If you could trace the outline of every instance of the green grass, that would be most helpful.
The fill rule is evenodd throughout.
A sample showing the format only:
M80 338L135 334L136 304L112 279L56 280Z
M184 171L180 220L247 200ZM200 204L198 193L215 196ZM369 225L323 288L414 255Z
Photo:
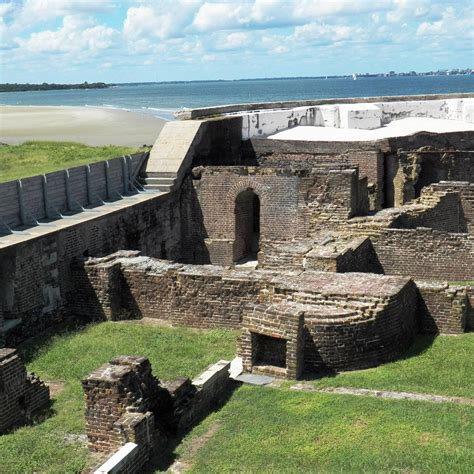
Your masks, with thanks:
M278 389L243 386L233 396L227 405L219 412L213 414L187 436L178 450L179 459L192 466L191 472L208 473L247 472L326 472L343 473L348 472L470 473L474 464L474 430L473 425L474 407L446 404L432 404L424 402L392 401L343 395L291 392L286 389ZM216 431L204 444L202 438L210 430Z
M137 152L135 148L115 146L101 146L93 147L73 142L29 141L19 145L8 145L0 146L0 182L8 181L46 173L116 157Z
M285 383L280 389L244 386L238 389L222 409L212 414L188 434L176 451L178 458L190 465L194 472L339 472L469 473L474 465L474 407L449 403L437 404L425 402L388 400L332 394L290 391ZM53 416L0 437L0 472L16 473L31 472L65 473L78 472L86 466L88 453L83 444L72 441L70 435L84 434L84 410L80 379L118 354L144 355L150 358L156 377L167 381L181 375L192 376L220 358L231 358L235 352L236 333L219 330L197 332L189 329L159 328L130 323L101 323L73 332L66 332L51 337L43 336L21 347L21 352L29 367L44 379L64 382L65 390L54 398ZM347 386L466 396L473 397L473 369L474 333L455 337L421 338L411 349L404 360L369 370L342 374L313 381L318 386Z
M180 376L194 377L212 363L222 358L231 358L235 355L236 336L235 332L219 330L202 331L198 332L188 329L150 327L128 323L102 323L89 326L79 331L62 333L47 340L43 337L22 346L20 350L29 370L34 372L44 380L64 382L64 391L58 394L52 406L53 416L40 420L33 426L24 427L0 437L0 472L11 473L37 472L60 473L78 472L86 466L88 449L78 442L65 442L68 434L84 434L84 408L80 380L90 372L117 355L143 355L150 358L154 373L159 379L170 380Z
M341 373L333 377L324 377L313 382L316 387L349 387L403 391L456 396L474 397L474 333L466 333L458 336L441 336L434 338L429 336L419 337L415 343L406 354L405 358L376 368L361 371Z

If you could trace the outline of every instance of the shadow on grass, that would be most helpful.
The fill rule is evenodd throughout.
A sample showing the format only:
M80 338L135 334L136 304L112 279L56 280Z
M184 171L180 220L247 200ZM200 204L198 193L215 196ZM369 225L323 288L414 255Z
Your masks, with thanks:
M92 325L97 324L103 321L94 321L82 322L74 321L72 322L65 322L55 326L51 326L37 335L29 338L22 342L17 348L18 353L25 364L32 362L37 356L39 351L45 348L52 342L55 337L73 335L84 331Z
M238 382L234 382L211 407L210 409L203 412L194 419L192 425L181 431L175 436L171 436L164 442L155 448L155 453L150 460L141 471L144 474L151 474L160 471L167 471L177 458L176 449L187 435L198 425L210 415L221 410L231 398L237 388L242 384Z
M372 368L374 369L383 365L395 362L409 359L420 356L429 350L433 344L437 336L435 335L422 335L418 334L410 346L398 356L393 358L392 359L373 367L369 367L361 370L366 370ZM340 372L329 370L323 370L316 372L308 372L303 374L300 380L309 381L320 379L336 377ZM357 372L357 370L353 370L352 372Z

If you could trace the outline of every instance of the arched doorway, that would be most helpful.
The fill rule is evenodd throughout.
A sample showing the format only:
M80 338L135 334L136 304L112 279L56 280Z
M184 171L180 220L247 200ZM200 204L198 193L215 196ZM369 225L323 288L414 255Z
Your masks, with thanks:
M260 200L257 194L250 187L246 190L241 192L237 197L235 203L235 231L234 254L234 262L244 260L256 260L259 248L260 226Z

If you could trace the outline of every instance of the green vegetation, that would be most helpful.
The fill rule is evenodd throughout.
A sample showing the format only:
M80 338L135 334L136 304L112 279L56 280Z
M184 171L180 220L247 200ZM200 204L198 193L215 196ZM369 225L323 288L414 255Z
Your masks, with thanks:
M20 352L30 371L34 372L44 380L60 382L64 390L53 397L52 415L32 426L23 427L7 435L0 436L1 472L10 473L29 473L33 472L64 473L80 472L86 466L88 450L78 439L78 435L84 434L84 410L80 380L90 372L117 355L143 355L150 358L155 376L166 381L181 376L194 377L210 364L222 358L231 358L235 355L236 336L234 332L221 330L197 331L186 329L150 327L131 323L100 323L72 332L64 332L48 338L43 336L22 346Z
M360 472L375 473L388 472L421 473L470 472L474 463L474 429L473 425L474 407L451 404L438 404L423 402L393 401L344 395L293 392L288 390L242 386L220 412L215 412L189 434L178 450L179 459L192 467L191 472L207 473L241 472L294 472L329 473Z
M332 377L324 377L313 382L316 387L348 387L402 391L455 396L474 397L474 333L467 333L457 336L440 336L435 338L430 336L420 337L408 351L403 359L372 369L342 373Z
M110 87L107 83L99 82L92 83L85 82L80 84L58 84L52 83L32 84L26 83L28 84L8 83L0 84L0 92L9 92L32 91L54 90L75 89L101 89Z
M469 472L474 462L474 427L473 423L474 407L449 403L438 404L415 401L400 401L310 392L296 392L289 390L289 382L279 389L242 386L233 396L228 404L219 412L213 414L186 437L177 452L180 460L192 467L193 472L281 472ZM408 390L421 393L433 393L472 397L474 392L474 333L456 337L420 338L408 352L403 360L368 370L341 374L312 382L317 387L341 386L393 390Z
M0 182L3 182L35 175L42 174L98 161L109 159L126 154L134 153L139 150L133 148L116 146L99 146L95 147L73 142L29 141L19 145L6 145L0 146Z
M221 410L212 414L186 436L176 452L179 460L189 465L193 472L434 472L469 473L474 462L474 423L474 406L401 400L389 400L323 393L291 391L285 382L281 388L241 386ZM64 390L55 395L51 416L1 437L2 469L10 473L36 472L61 473L78 472L86 466L88 451L78 438L84 431L83 403L80 379L118 354L143 355L149 357L156 375L165 381L180 375L194 376L211 363L221 358L231 358L235 352L236 333L222 330L202 331L144 326L138 323L100 323L72 332L42 336L22 346L21 353L29 368L45 380L61 382ZM338 386L396 390L473 397L473 333L455 337L420 338L402 360L373 369L343 374L314 381L315 387Z

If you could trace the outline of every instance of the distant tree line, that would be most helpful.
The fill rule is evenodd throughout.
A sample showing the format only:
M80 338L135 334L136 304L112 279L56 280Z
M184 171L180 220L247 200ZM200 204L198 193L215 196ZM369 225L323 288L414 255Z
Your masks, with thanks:
M81 84L65 84L45 83L40 84L18 84L16 83L12 84L8 83L4 84L0 84L0 92L7 92L30 91L54 90L73 89L101 89L110 87L108 84L101 82L97 82L91 83L85 82Z

